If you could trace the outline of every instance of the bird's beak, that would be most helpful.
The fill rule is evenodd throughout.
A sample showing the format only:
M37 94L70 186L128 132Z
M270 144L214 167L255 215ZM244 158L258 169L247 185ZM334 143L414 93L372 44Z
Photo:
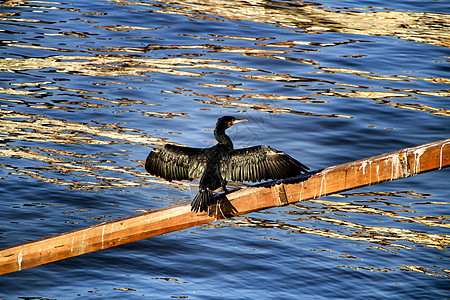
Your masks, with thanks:
M234 120L233 124L240 123L240 122L244 122L248 121L248 120L244 118L245 119L238 119Z

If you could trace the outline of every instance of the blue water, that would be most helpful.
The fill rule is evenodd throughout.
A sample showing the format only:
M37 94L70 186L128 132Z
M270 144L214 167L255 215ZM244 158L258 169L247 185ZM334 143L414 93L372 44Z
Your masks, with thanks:
M122 217L144 210L190 201L196 193L196 183L169 183L146 174L141 163L152 148L168 141L201 148L214 144L212 130L218 117L228 114L249 119L227 130L237 148L264 143L286 152L314 170L412 146L449 138L450 116L448 65L449 50L442 42L447 30L429 25L435 31L409 31L410 35L365 32L349 33L341 27L311 19L312 29L287 22L292 16L302 19L310 18L292 2L230 2L84 1L0 3L0 174L0 248ZM0 276L0 299L150 298L229 299L444 299L450 297L449 273L449 169L445 169L284 207L274 208ZM427 12L435 19L448 17L447 1L379 1L326 1L307 5L317 9L369 12ZM406 32L425 25L421 23L402 26Z

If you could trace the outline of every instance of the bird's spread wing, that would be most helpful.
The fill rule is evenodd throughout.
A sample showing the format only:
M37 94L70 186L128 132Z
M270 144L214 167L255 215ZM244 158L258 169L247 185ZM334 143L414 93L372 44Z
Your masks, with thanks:
M271 179L282 179L292 177L300 174L306 172L309 168L286 154L268 146L256 146L252 147L233 150L230 155L229 160L223 160L221 164L221 173L224 178L235 181L250 181L252 182Z
M205 169L206 163L206 158L204 154L204 149L178 146L174 145L166 144L151 151L146 160L145 168L148 173L165 179L169 181L176 180L194 180L200 178Z

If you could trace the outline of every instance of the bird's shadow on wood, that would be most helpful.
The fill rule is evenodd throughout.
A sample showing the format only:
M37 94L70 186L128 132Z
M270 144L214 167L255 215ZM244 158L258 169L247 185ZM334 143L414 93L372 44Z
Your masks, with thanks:
M281 183L286 184L293 184L308 180L310 177L323 171L325 169L322 169L324 168L312 171L292 177L284 179L274 180L264 182L255 184L248 187L271 187L273 186Z
M301 174L297 176L289 178L283 179L281 182L285 184L293 183L297 183L308 180L311 177L323 171L325 169L323 168L321 169L315 170L307 172L308 173Z
M231 193L237 190L239 190L239 187L238 189L231 191L227 193L222 193L215 196L214 199L215 202L211 205L209 206L208 211L208 215L210 216L214 216L218 219L221 219L230 218L234 216L238 213L237 209L234 207L227 197L227 194Z

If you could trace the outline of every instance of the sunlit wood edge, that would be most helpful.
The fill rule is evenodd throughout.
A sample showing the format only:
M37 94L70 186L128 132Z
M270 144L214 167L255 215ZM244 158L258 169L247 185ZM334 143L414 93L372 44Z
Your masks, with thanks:
M218 204L211 206L209 213L195 213L190 210L190 202L185 203L83 228L36 240L0 249L0 275L112 247L179 230L211 222L225 218L249 213L255 211L320 197L352 189L411 176L421 173L444 168L450 166L450 139L444 140L376 156L328 168L297 177L279 181L268 182L249 188L241 189L227 195L218 197Z

